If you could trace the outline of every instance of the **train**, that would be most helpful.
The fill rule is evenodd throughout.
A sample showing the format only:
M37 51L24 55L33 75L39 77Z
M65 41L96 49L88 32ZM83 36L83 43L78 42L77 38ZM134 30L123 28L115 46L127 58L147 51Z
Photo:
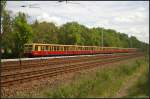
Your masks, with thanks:
M24 47L24 56L29 57L35 57L52 56L58 56L75 55L82 55L99 54L104 54L121 53L132 53L137 51L137 48L128 48L112 47L107 47L93 46L89 46L73 45L69 45L53 44L49 44L35 43L31 43L29 44L25 44Z

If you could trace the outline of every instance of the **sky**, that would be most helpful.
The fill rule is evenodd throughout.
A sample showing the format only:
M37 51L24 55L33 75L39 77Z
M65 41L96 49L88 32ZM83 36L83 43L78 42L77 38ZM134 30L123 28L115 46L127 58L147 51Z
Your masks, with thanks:
M28 21L31 23L35 21L36 19L40 22L45 21L49 22L53 22L58 26L59 26L68 22L76 21L77 22L90 28L95 27L103 27L107 29L113 29L119 32L127 34L130 38L130 36L134 36L139 40L144 42L149 43L149 1L68 1L66 5L66 2L50 1L7 1L6 9L11 11L13 16L20 11L26 13L28 16ZM22 5L26 5L28 7L21 7Z

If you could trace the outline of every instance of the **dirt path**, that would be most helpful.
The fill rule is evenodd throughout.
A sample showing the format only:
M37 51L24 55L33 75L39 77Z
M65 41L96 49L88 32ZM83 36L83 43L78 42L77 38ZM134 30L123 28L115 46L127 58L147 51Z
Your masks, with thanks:
M132 87L138 80L138 78L142 75L145 70L145 67L144 70L142 65L139 69L138 67L138 70L131 76L125 81L120 89L116 94L114 97L116 98L120 98L126 96L128 93L128 89Z

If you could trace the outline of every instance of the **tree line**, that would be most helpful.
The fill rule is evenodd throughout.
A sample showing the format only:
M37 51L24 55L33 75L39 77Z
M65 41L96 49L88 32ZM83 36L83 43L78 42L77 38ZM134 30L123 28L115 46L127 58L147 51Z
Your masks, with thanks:
M2 58L9 58L22 57L24 46L22 46L26 43L47 43L73 45L102 46L102 31L103 33L103 46L108 47L112 47L135 48L139 48L139 50L146 52L148 51L148 44L140 41L135 37L134 36L128 37L128 35L124 33L117 32L116 30L111 29L107 29L99 27L89 28L76 22L69 22L64 24L60 26L56 26L54 23L50 22L39 22L36 20L31 24L28 23L26 14L19 12L15 17L11 17L10 14L12 12L6 11L8 10L3 10L2 13L2 31L1 35L2 39L1 44L2 54Z

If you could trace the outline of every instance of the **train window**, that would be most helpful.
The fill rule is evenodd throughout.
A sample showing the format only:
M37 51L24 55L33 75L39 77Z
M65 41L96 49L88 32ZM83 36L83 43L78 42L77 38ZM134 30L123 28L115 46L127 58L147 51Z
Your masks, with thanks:
M49 51L51 51L51 46L49 46Z
M41 50L44 51L45 47L44 49L44 46L41 46Z
M48 46L48 51L50 51L50 46Z
M48 51L48 46L46 46L46 50Z
M101 47L99 47L99 50L101 50Z
M51 51L51 46L49 46L49 51Z
M97 47L95 47L96 52L97 51Z
M55 51L57 51L57 46L55 46Z
M91 47L89 47L89 50L91 50Z
M40 46L40 51L42 51L42 46Z
M33 46L31 45L25 45L24 48L25 46L25 51L31 51Z
M63 51L63 46L60 46L60 51Z
M35 51L38 51L38 47L39 46L35 45Z
M61 47L59 45L58 47L58 51L61 51Z
M60 46L58 46L60 52L61 50L62 52L62 47Z
M53 50L56 51L56 46L55 47L54 45Z
M74 48L74 51L76 51L77 47L76 49L76 45Z
M73 45L72 50L75 51L75 46L74 47Z
M84 47L82 47L82 50L84 50Z
M79 52L81 50L79 46L78 48Z
M54 51L56 51L56 46L54 46Z
M92 50L94 51L95 49L93 46Z
M91 50L90 46L88 49Z
M38 51L41 51L41 46L38 46Z
M64 45L64 51L66 51L66 47Z
M82 50L82 47L80 47L80 50Z
M54 46L51 46L51 51L54 51Z
M74 49L73 45L72 47L71 45L71 51L75 50Z
M71 51L71 47L69 46L68 45L68 50Z
M89 50L91 50L91 47L89 47Z
M76 48L76 47L74 45L73 50L74 52Z
M60 51L63 51L64 51L64 50L63 46L60 46L60 50L61 49Z
M57 46L57 51L59 51L59 46Z
M67 47L65 45L64 50L67 51Z
M69 47L67 45L67 51L69 51Z
M80 52L81 51L81 47L79 47Z
M88 47L86 47L86 50L88 50Z
M70 51L72 51L72 47L70 45L69 50Z
M71 51L73 51L73 47L71 45L70 49L71 47Z
M62 50L60 45L59 47L58 45L58 50L61 51Z
M74 45L73 50L74 52L76 48L76 47Z
M58 51L58 47L56 45L55 47L55 51Z
M59 46L56 46L56 51L59 51Z
M68 47L66 45L66 51L68 51Z

